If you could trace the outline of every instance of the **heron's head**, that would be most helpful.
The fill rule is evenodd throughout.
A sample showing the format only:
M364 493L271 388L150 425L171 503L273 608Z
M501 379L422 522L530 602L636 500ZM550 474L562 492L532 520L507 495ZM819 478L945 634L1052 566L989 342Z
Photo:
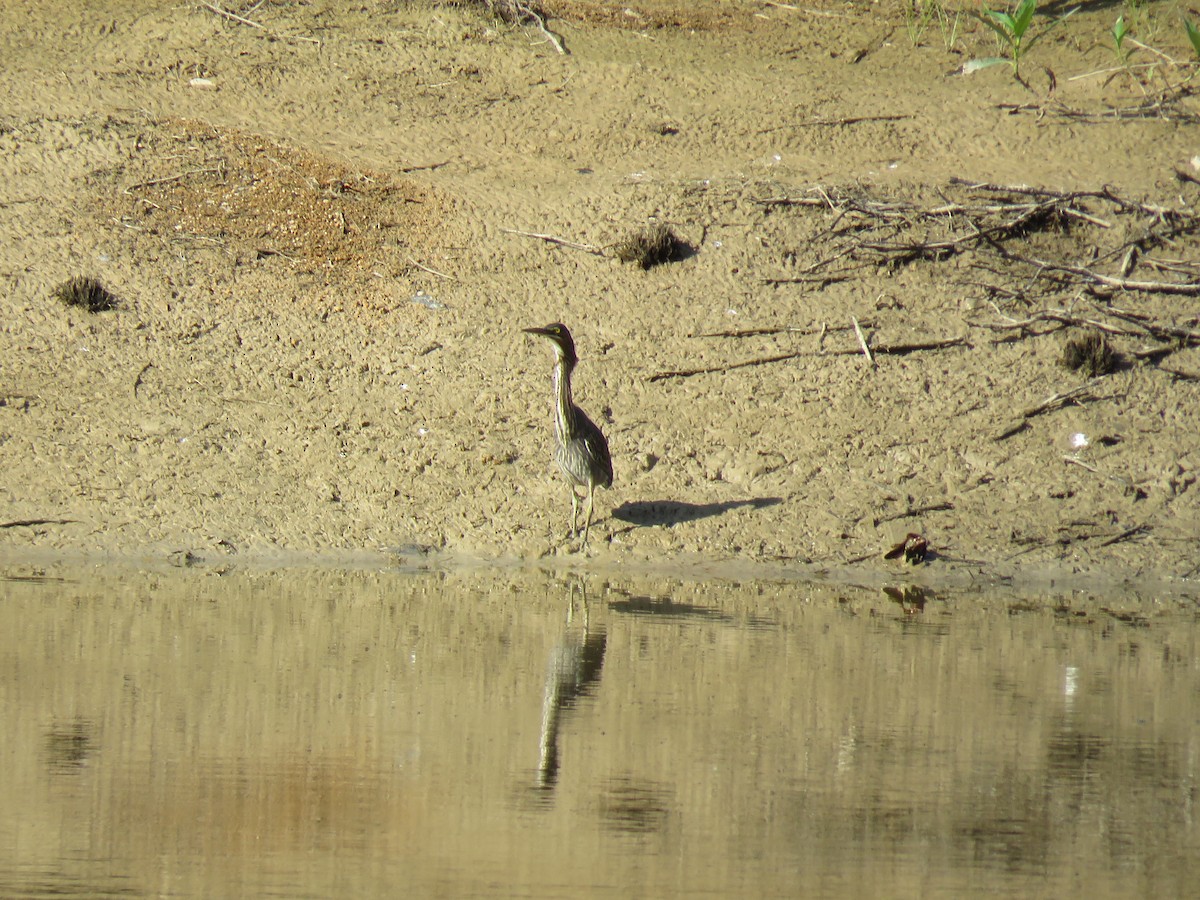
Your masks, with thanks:
M522 329L525 333L544 336L552 342L557 356L569 365L573 365L578 361L573 340L570 331L564 324L554 323L547 326Z

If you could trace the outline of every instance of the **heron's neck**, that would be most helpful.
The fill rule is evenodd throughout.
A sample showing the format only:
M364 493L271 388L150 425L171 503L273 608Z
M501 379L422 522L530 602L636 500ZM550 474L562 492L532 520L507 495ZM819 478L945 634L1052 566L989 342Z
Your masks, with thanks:
M553 374L554 409L555 429L560 441L564 442L576 432L576 422L571 389L571 371L573 367L568 365L565 360L560 359L555 366Z

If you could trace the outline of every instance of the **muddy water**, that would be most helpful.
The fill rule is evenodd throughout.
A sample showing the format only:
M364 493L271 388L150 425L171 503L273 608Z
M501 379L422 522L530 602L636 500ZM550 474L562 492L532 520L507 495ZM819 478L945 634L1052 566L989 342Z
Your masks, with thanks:
M741 896L1184 895L1200 882L1200 630L1190 604L1155 600L959 595L925 600L848 587L557 577L525 573L204 574L193 570L164 574L71 573L3 580L0 607L0 895L365 897L494 895Z

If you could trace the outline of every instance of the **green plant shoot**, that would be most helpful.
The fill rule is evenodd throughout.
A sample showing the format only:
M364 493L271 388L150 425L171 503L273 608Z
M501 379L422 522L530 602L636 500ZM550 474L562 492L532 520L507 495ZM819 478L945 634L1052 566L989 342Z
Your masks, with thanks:
M1192 46L1197 56L1200 57L1200 28L1198 28L1189 20L1185 19L1184 23L1187 35Z
M1130 31L1123 15L1118 17L1112 28L1111 33L1113 37L1116 56L1122 65L1126 65L1131 51L1124 48L1124 41Z
M1076 12L1078 7L1071 10L1065 15L1052 21L1038 33L1031 36L1029 32L1036 12L1036 0L1021 0L1011 13L984 8L983 14L973 13L976 17L996 34L1007 50L1008 57L991 57L971 60L963 67L966 74L998 64L1008 63L1012 66L1014 74L1018 74L1021 59L1038 41Z

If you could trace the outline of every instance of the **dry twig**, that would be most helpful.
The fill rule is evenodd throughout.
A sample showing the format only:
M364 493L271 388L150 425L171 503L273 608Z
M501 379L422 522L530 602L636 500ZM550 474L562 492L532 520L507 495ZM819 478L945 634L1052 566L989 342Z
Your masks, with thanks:
M1045 400L1026 409L1020 413L1020 418L996 434L993 439L999 441L1011 436L1026 427L1029 419L1059 407L1071 401L1077 401L1089 394L1106 376L1100 376L1070 390L1054 394Z
M604 255L603 249L591 245L583 244L546 234L537 233L506 228L501 228L503 232L520 236L537 239L568 248L579 250L600 256Z
M855 334L862 352L871 366L875 367L875 361L871 353L867 340L857 319L858 318L852 317L852 323Z
M716 366L693 369L664 371L650 376L647 380L653 382L674 378L706 374L718 373L805 357L838 356L861 355L862 351L861 349L813 352L802 351L750 359ZM946 349L952 347L966 345L965 338L960 337L941 340L918 342L906 342L888 345L876 345L873 351L873 355L904 355L915 352Z
M956 507L951 502L940 502L917 507L911 507L899 512L875 518L872 523L874 527L896 520L921 516L931 512L952 510Z
M200 0L200 5L219 15L237 23L252 27L258 29L264 29L263 25L233 13L205 0Z

